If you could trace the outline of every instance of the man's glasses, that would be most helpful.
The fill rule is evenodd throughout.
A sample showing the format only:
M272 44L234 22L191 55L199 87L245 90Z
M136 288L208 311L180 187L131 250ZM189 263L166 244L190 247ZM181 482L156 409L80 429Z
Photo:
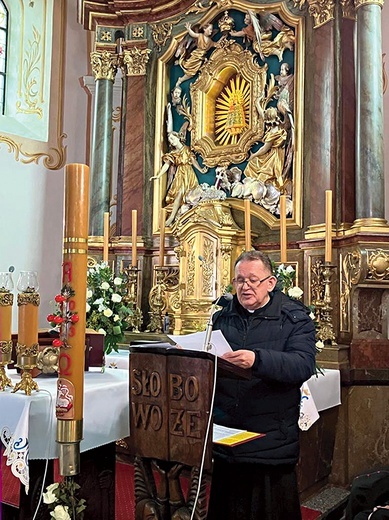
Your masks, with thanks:
M269 275L262 279L252 278L241 278L243 277L234 278L233 281L239 288L242 288L246 283L249 287L253 288L257 288L260 284L273 276L274 275Z

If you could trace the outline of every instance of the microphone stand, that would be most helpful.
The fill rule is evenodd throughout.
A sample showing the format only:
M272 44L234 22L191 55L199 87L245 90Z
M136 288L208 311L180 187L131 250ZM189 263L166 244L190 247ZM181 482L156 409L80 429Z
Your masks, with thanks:
M211 339L213 328L213 321L212 319L216 309L220 301L223 297L228 301L232 300L233 297L231 293L228 292L218 297L216 301L212 304L210 315L207 323L205 336L203 348L204 351L208 352L212 349Z

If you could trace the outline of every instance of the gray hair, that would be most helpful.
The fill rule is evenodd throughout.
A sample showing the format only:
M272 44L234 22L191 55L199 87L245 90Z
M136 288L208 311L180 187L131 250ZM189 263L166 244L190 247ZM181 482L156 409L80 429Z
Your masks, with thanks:
M252 250L241 253L234 263L234 269L239 262L246 261L261 261L266 269L269 273L273 274L273 268L272 263L269 257L264 253L260 251L255 250Z

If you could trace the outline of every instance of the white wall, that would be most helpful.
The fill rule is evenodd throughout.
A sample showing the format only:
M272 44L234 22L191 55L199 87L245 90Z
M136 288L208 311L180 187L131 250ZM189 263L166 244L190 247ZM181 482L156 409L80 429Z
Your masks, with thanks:
M0 227L0 271L8 270L9 265L15 265L14 281L16 285L19 270L37 270L40 283L41 305L39 315L40 327L47 327L46 316L50 309L50 302L61 289L61 265L62 259L64 170L49 170L44 167L41 159L38 164L23 164L21 155L18 160L13 150L8 148L5 143L0 143L0 206L1 210ZM65 55L64 122L63 129L67 136L63 142L67 147L67 162L85 162L86 152L87 96L81 85L79 78L88 73L87 32L76 22L77 0L66 0L67 12L67 27ZM15 296L13 319L13 331L17 332L17 309ZM55 49L53 60L56 67L61 63L60 49ZM36 143L33 147L49 154L48 145L44 143ZM18 143L20 138L10 135L12 141Z

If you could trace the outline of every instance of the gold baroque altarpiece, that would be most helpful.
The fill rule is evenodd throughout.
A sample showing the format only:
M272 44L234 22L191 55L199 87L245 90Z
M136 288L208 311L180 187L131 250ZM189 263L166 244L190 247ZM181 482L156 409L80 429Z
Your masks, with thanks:
M302 188L304 65L304 17L292 14L282 1L265 7L266 11L246 1L222 6L219 2L213 8L196 12L199 17L182 32L177 32L178 23L174 20L170 25L152 24L153 38L158 48L167 45L167 50L158 58L154 173L158 178L154 185L153 232L158 233L160 222L160 208L166 206L168 213L174 205L168 194L173 181L170 174L158 175L167 159L175 166L178 145L168 137L174 133L183 142L197 162L197 170L208 175L207 183L212 172L215 176L210 188L205 188L200 173L197 187L187 191L181 205L186 209L167 221L168 229L180 245L176 252L180 268L177 296L170 294L170 307L175 319L175 334L204 329L211 302L230 284L235 259L244 249L244 229L235 219L237 212L243 215L243 198L251 199L251 215L273 231L279 230L278 203L280 194L286 194L288 199L288 227L298 229L302 223ZM279 154L274 144L270 147L277 165L278 156L283 155L282 167L272 166L274 174L256 174L256 168L266 170L268 163L261 159L251 166L251 157L269 141L274 143L270 130L278 134L282 149ZM183 47L191 44L188 38L192 26L198 31L212 25L204 52L192 45L192 52L180 56ZM261 41L253 34L246 38L245 29L261 22L264 36ZM243 192L251 183L258 191ZM289 151L289 170L286 165Z

